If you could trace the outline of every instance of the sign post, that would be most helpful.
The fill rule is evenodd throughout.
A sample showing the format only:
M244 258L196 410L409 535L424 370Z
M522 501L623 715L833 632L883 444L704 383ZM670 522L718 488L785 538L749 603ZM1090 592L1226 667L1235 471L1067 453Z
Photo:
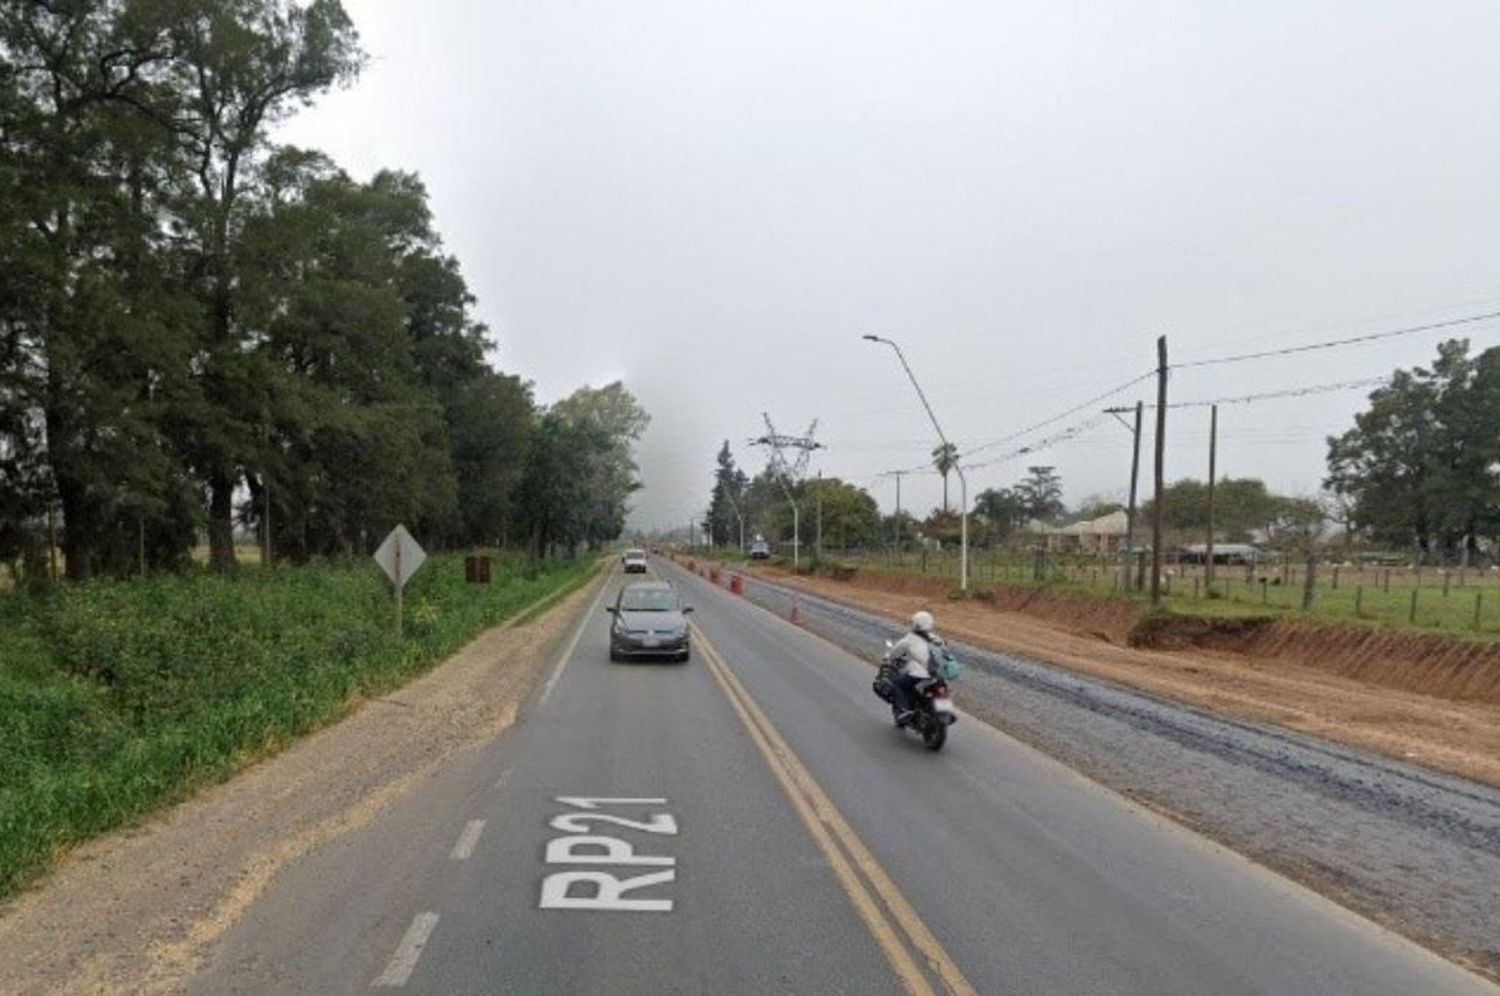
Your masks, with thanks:
M397 524L372 556L390 579L394 586L396 630L399 638L402 634L402 602L404 585L426 560L426 553L402 524Z

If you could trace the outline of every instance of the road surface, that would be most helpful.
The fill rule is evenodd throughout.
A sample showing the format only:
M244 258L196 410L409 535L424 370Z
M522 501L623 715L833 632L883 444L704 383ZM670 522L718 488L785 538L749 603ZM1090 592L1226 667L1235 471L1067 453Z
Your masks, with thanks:
M624 579L611 576L515 727L480 750L462 754L368 825L296 862L228 934L190 991L197 993L662 993L1391 994L1497 993L1478 977L1133 804L967 716L938 755L890 727L888 710L868 691L873 673L865 663L789 622L671 566L654 563L696 607L694 656L689 664L608 663L606 603Z

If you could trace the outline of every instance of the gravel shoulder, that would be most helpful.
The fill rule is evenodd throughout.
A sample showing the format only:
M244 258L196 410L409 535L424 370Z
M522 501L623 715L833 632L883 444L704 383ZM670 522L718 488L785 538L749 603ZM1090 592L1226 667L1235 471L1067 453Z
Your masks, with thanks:
M1500 979L1500 789L1438 770L1437 758L1454 768L1491 774L1497 751L1488 747L1497 729L1473 730L1478 744L1466 744L1467 723L1481 723L1487 708L1432 702L1417 703L1421 722L1395 723L1379 717L1406 714L1408 693L1340 686L1357 684L1324 675L1228 675L1246 662L1212 659L1212 654L1124 650L1002 612L950 602L939 607L943 627L970 666L957 691L961 708L1115 789L1494 979ZM747 578L745 596L785 618L795 602L803 626L869 660L878 655L883 641L925 598L866 592L846 584L775 576ZM1360 736L1329 738L1340 716L1355 716ZM1445 714L1457 729L1450 739L1437 733ZM1408 752L1420 765L1388 756Z
M368 822L458 752L482 745L511 726L575 620L608 577L607 570L538 617L485 632L449 660L392 694L365 702L348 717L138 827L103 837L78 848L36 887L0 907L0 992L29 994L174 993L199 968L210 949L292 862Z

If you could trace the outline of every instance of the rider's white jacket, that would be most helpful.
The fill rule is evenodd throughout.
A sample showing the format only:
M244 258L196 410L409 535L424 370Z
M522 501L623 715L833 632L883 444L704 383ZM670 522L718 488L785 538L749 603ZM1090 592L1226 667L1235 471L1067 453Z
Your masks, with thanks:
M892 646L889 655L891 661L902 665L903 674L925 680L930 677L929 666L932 660L933 646L942 644L941 638L934 634L930 637L931 642L915 632L909 632Z

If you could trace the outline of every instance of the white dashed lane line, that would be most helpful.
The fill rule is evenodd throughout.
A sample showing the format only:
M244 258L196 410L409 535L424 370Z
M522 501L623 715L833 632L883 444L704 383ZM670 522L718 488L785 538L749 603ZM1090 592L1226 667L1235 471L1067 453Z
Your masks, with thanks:
M372 987L403 987L409 979L433 930L440 918L436 912L423 912L416 915L382 974L373 981Z
M480 819L470 820L453 847L449 857L455 860L465 860L470 857L487 821Z

